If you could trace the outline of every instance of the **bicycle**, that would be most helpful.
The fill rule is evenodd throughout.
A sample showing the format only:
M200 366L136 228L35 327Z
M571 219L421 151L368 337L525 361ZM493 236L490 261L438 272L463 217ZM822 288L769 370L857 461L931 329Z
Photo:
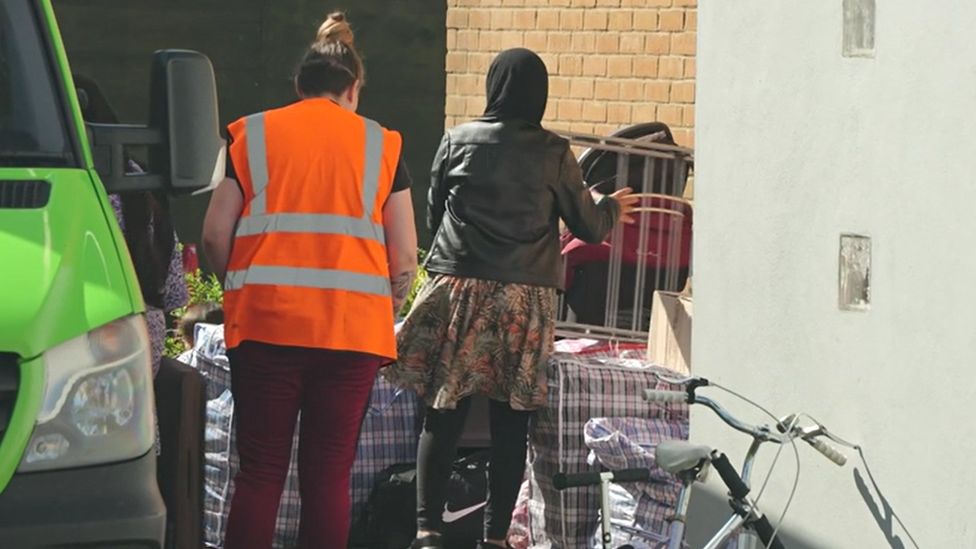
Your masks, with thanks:
M738 533L739 547L744 547L746 531L753 531L766 549L785 549L778 535L779 525L774 529L766 515L761 512L755 500L750 497L750 482L754 461L760 447L766 443L795 445L795 439L803 440L838 466L846 464L846 458L823 438L847 445L842 440L835 437L822 425L799 426L800 414L792 414L778 420L755 403L704 378L696 377L673 379L658 375L661 380L684 387L684 391L645 390L644 399L650 403L684 402L708 407L733 429L749 435L753 439L744 461L741 477L724 453L711 447L678 440L663 441L654 448L657 466L677 477L682 485L667 536L666 549L682 549L692 486L704 480L710 467L715 469L728 489L729 501L733 514L702 549L719 549ZM603 549L611 549L609 483L647 482L651 476L648 469L625 469L616 471L590 472L574 474L557 473L553 478L553 484L557 491L574 487L599 485L601 489L601 539ZM714 400L698 394L696 390L708 386L722 388L760 408L776 421L775 429L767 425L751 425L739 420Z

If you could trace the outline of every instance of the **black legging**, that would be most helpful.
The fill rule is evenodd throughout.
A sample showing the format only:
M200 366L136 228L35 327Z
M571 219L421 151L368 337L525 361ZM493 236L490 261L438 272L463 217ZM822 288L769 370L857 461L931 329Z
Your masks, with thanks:
M524 475L527 445L528 422L531 412L513 410L509 404L491 400L489 411L491 441L488 489L484 534L486 539L504 539L508 531L519 488ZM442 515L445 507L447 489L456 453L456 449L472 399L468 397L459 401L455 410L436 410L428 407L419 443L418 456L417 529L440 532L443 525Z

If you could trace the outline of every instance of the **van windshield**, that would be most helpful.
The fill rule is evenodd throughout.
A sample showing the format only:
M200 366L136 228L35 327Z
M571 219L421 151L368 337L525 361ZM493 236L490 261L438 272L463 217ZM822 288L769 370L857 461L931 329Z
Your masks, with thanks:
M40 33L41 26L36 4L31 0L0 0L0 167L73 166L75 162L64 119L66 111L62 107L51 62Z

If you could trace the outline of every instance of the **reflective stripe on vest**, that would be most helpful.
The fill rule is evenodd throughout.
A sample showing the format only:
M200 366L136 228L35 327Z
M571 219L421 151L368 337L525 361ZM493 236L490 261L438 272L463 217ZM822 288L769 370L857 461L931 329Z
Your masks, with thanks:
M264 266L252 266L244 270L227 272L225 283L225 290L238 290L249 284L294 286L307 288L341 290L387 296L391 295L390 281L385 277L330 269Z
M254 195L251 205L251 215L264 214L266 207L266 190L268 182L268 174L265 139L264 122L264 113L258 113L245 118L245 130L247 137L247 146L249 169Z
M238 225L236 236L240 237L271 233L306 233L343 235L385 243L384 226L372 222L372 220L332 214L283 213L277 214L253 215L241 218Z
M366 135L363 176L360 187L362 194L364 212L362 218L333 214L287 213L267 213L266 194L269 179L265 133L264 112L245 117L248 161L254 196L251 201L249 214L241 217L235 235L241 237L278 233L303 233L341 235L385 243L384 227L372 221L380 179L384 137L382 127L374 121L364 118ZM225 290L237 290L248 284L279 285L325 289L345 290L385 296L391 296L390 282L386 277L335 270L266 266L252 266L247 269L227 273Z
M361 187L364 204L363 220L369 221L372 217L378 190L383 146L383 135L381 126L374 121L364 118L366 133L366 146L364 158L363 182Z

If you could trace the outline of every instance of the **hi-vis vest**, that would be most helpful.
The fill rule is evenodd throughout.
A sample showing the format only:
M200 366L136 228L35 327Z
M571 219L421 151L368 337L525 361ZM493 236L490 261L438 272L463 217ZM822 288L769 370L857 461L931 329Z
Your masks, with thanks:
M244 196L245 207L240 217L225 280L225 339L230 349L247 340L279 345L361 352L396 359L393 308L382 217L382 208L390 194L401 147L401 136L326 99L309 99L278 109L248 116L229 125L232 142L230 153Z

